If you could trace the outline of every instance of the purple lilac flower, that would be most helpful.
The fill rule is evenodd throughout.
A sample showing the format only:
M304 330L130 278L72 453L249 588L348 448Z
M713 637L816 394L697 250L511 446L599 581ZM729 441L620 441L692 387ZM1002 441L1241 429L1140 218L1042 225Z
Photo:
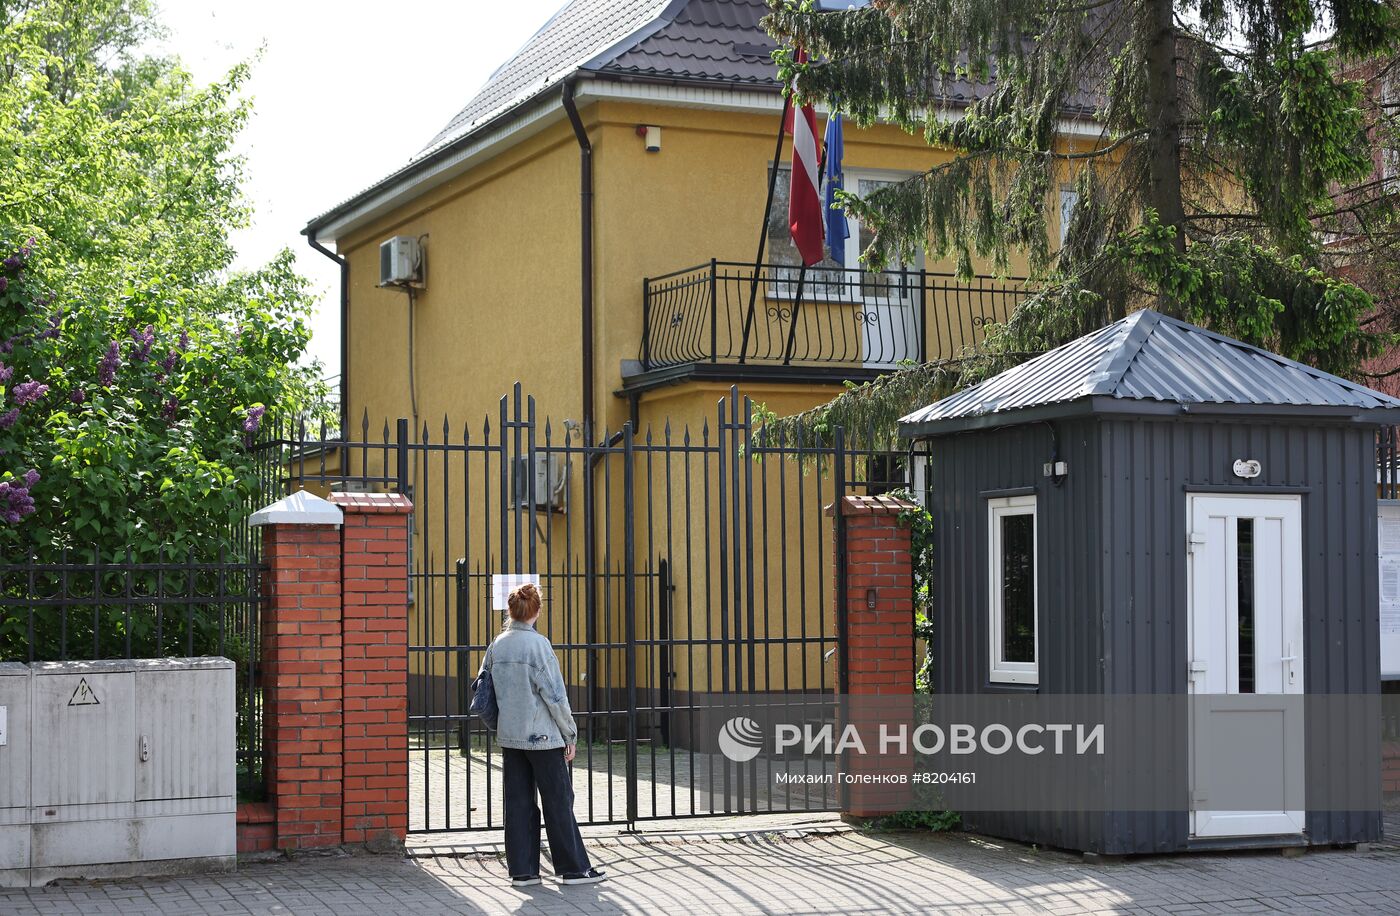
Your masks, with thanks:
M260 406L249 409L243 425L243 428L246 433L255 433L259 430L262 419L267 408Z
M0 293L4 293L7 289L9 284L9 280L8 277L0 276Z
M148 324L143 331L132 330L131 335L136 344L132 352L132 361L140 363L149 359L155 336L153 326Z
M31 380L19 384L14 387L12 393L15 403L21 407L39 400L47 394L50 386Z
M33 469L29 469L23 477L25 488L31 488L41 479L39 473Z
M160 364L162 371L168 374L173 370L178 360L178 353L172 350Z
M119 355L119 341L113 340L110 345L99 365L98 374L99 383L104 387L109 387L114 383L117 371L121 363Z
M7 429L13 427L18 420L20 412L19 408L14 408L9 411L0 415L0 429Z
M3 362L0 362L0 383L7 382L13 375L13 367L6 367Z
M49 326L46 330L39 334L37 339L41 340L48 339L57 339L60 335L61 324L64 316L62 312L58 311L51 314L48 319Z
M0 265L9 270L15 270L20 266L21 261L18 255L12 255L0 261Z
M18 337L12 337L0 343L0 354L8 354L12 352L16 341Z
M69 399L73 404L81 404L85 403L87 397L85 391L80 387L70 392Z
M163 418L168 424L172 424L176 421L180 404L178 397L172 397L164 402L162 413Z
M0 520L14 525L26 516L35 512L34 501L29 491L30 485L21 485L16 481L0 481ZM37 483L38 475L31 470L24 479L29 480L29 474L33 474Z
M182 330L179 340L178 347L180 351L187 351L190 346L190 338L187 330Z

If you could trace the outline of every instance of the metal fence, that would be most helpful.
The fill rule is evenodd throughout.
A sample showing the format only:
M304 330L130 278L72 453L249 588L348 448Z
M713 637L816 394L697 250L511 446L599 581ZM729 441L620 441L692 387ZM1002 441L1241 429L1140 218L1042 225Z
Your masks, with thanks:
M1029 292L1022 279L979 277L963 282L952 275L919 270L873 272L820 266L804 269L781 265L761 265L713 261L707 264L644 281L643 334L639 357L645 370L695 362L809 364L887 368L906 360L924 361L957 356L982 344L989 325L1005 320Z
M329 440L302 427L283 431L288 488L399 490L414 499L410 536L410 829L417 832L500 827L498 747L466 712L467 688L502 620L494 577L510 573L537 573L547 602L539 627L554 643L580 726L580 745L573 767L577 816L593 824L743 812L831 810L837 803L833 787L820 785L775 795L757 764L734 765L719 756L703 709L705 697L743 694L835 695L841 629L832 594L839 546L825 508L847 491L881 492L904 484L903 455L853 446L843 430L771 436L755 424L752 404L733 393L692 426L669 422L656 429L602 431L599 435L549 422L517 385L492 417L466 428L445 420L436 428L361 421L358 441Z
M57 562L24 561L0 563L0 660L22 662L208 656L226 656L236 664L237 774L239 796L257 798L264 792L264 770L261 696L257 684L260 590L260 568L251 540L245 537L219 545L211 558L190 553L174 558L161 551L147 563L130 553L114 561L95 551L89 555L63 553Z

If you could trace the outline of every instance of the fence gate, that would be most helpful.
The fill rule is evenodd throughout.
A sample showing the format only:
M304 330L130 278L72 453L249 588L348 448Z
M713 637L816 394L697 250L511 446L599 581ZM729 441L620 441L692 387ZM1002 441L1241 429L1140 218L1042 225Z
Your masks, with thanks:
M579 823L632 824L643 820L743 813L821 811L836 807L836 790L819 785L771 790L761 759L735 765L717 751L715 727L703 713L706 699L750 693L833 696L837 678L832 598L835 552L825 508L848 486L887 489L891 456L847 448L843 433L790 432L781 439L755 428L752 404L732 391L698 427L666 424L659 429L623 429L593 437L585 430L539 418L518 384L493 417L472 428L409 431L404 420L380 442L336 443L293 469L293 475L400 488L414 499L410 585L410 831L423 832L501 828L501 752L479 722L466 714L468 686L503 618L492 584L500 573L537 573L546 603L538 626L557 650L581 734L573 771Z

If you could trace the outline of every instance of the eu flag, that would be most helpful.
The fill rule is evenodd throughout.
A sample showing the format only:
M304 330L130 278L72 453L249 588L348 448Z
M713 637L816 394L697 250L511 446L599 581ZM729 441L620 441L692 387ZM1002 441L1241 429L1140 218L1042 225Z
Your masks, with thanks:
M827 120L824 139L825 159L823 200L825 219L825 235L832 260L844 267L846 242L850 234L845 212L836 205L835 192L843 188L843 177L842 164L844 149L842 119L839 113L833 112Z

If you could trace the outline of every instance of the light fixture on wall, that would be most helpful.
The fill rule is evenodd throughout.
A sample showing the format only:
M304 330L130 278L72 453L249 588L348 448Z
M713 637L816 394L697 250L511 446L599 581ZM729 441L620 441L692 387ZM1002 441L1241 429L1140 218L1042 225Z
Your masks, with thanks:
M636 134L644 140L646 151L652 153L659 152L661 148L661 127L652 125L638 125L636 128Z

